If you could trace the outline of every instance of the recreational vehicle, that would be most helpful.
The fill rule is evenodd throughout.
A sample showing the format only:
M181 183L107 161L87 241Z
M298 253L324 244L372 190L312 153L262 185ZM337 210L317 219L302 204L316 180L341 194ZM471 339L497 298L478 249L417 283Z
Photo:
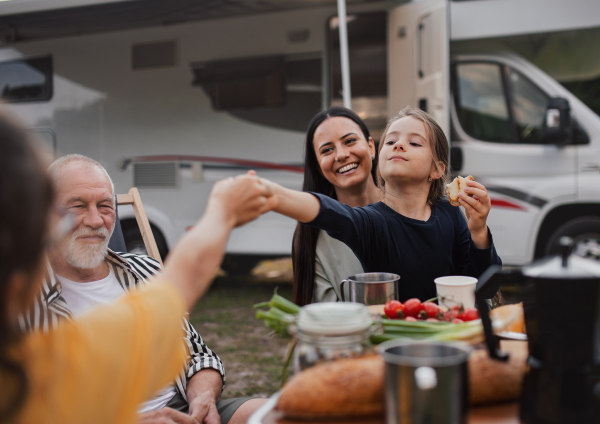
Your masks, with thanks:
M451 163L454 174L472 175L488 187L493 205L488 222L498 251L505 264L520 265L557 250L559 237L567 234L575 239L574 253L600 259L600 105L591 93L600 91L600 3L593 0L550 1L536 0L440 0L388 1L346 0L347 16L340 22L335 0L212 1L160 0L111 1L15 0L0 3L0 84L4 101L23 119L47 149L57 155L80 153L96 159L107 168L120 194L135 186L139 189L162 254L200 217L214 181L251 169L290 188L301 188L304 132L311 117L324 106L343 103L344 93L351 93L350 106L364 119L376 140L387 120L408 104L422 108L434 116L451 139ZM289 255L295 222L271 212L233 233L226 250L231 254ZM143 246L130 209L118 210L129 250ZM349 70L349 81L343 82L343 69ZM347 60L339 58L347 45ZM348 29L340 38L340 26Z

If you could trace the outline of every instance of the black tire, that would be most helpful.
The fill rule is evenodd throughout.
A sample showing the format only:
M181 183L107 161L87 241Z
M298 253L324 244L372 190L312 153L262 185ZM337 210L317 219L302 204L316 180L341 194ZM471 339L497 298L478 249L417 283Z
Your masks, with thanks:
M123 225L123 235L128 253L131 253L147 255L147 253L141 233L134 220L134 225ZM161 232L155 226L151 225L152 231L161 257L164 261L168 252L166 242Z
M560 253L560 239L564 236L570 236L573 240L572 254L600 262L600 217L587 216L571 220L559 227L551 236L546 246L545 251L546 256Z

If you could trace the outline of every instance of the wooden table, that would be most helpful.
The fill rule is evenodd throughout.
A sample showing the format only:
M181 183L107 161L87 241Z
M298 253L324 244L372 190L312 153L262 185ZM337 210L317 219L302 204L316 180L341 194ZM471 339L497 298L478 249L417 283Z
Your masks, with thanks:
M468 424L519 424L519 407L518 403L507 403L490 406L480 407L475 407L471 408ZM282 412L272 410L276 402L276 398L271 398L267 404L266 404L249 419L248 424L352 424L384 424L384 419L362 419L339 421L320 421L316 420L312 421L301 421L288 419L284 418Z

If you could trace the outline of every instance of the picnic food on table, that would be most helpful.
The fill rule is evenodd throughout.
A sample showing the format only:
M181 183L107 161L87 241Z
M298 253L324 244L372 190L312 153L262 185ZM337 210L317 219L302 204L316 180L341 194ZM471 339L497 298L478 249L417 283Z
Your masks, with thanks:
M384 359L378 356L371 355L358 358L346 359L320 364L299 373L284 387L277 403L276 409L282 411L286 416L301 418L331 418L335 417L379 415L383 415ZM502 341L501 350L510 354L509 362L504 362L490 359L486 349L477 349L472 352L469 359L470 402L477 405L490 404L518 399L521 393L522 381L525 372L528 353L527 343L520 341Z
M384 371L384 361L379 355L370 355L352 359L340 359L336 361L323 363L302 371L290 380L284 387L275 408L283 412L286 416L301 418L320 417L327 418L383 415L383 405L384 393L383 389Z
M275 333L284 336L288 336L287 326L293 321L295 316L299 313L300 307L288 300L277 294L277 287L274 294L269 302L265 302L254 305L254 308L269 307L268 311L261 310L257 310L255 318L264 320L266 326L274 330Z
M467 180L474 181L476 180L470 175L468 177L464 178L460 176L456 177L451 183L446 185L446 192L451 205L456 206L460 206L458 194L461 192L466 194L465 189L467 186Z
M526 369L526 362L528 355L528 347L526 342L521 341L501 340L499 349L510 354L507 362L490 359L487 349L477 349L471 353L469 360L470 400L472 404L486 404L514 400L520 398L522 387L522 382Z
M385 333L371 336L371 343L378 344L388 340L400 338L439 341L454 341L458 340L470 343L477 343L483 340L483 330L481 324L477 319L470 321L478 312L474 310L464 309L459 304L447 310L440 307L440 311L444 314L438 318L426 317L420 312L433 313L435 308L431 306L425 306L428 302L421 303L418 299L411 299L403 304L397 301L388 307L388 313L394 307L396 311L400 310L398 304L402 305L402 313L404 313L406 303L409 304L409 313L416 316L408 316L403 319L398 319L399 314L395 319L380 319ZM287 328L289 324L293 322L300 309L297 305L275 293L269 302L257 303L254 308L269 307L268 311L258 310L255 318L264 320L266 327L273 329L275 333L281 336L288 336ZM377 315L382 315L381 311L385 312L386 308L383 304L369 307Z
M479 311L475 308L465 308L460 304L454 305L450 308L440 306L430 300L423 303L417 298L407 299L404 304L396 300L388 301L384 306L384 313L390 319L404 319L407 321L414 321L417 319L425 320L429 322L434 322L445 321L455 323L462 323L479 319Z
M522 303L505 305L492 309L490 316L493 322L494 331L508 331L512 332L525 333L525 328L523 304Z

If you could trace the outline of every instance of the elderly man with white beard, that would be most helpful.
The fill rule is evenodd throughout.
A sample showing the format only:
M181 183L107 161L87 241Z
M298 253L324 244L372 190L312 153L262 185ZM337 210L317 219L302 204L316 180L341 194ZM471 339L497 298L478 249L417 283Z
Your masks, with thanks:
M57 160L48 169L55 185L58 212L73 216L74 224L70 234L58 247L48 252L48 270L41 295L30 312L21 317L20 323L24 330L47 330L55 326L63 319L72 320L96 305L109 303L147 283L149 278L160 270L160 264L148 256L112 252L107 246L115 225L116 217L114 187L108 174L98 162L81 155L68 155ZM182 318L184 345L188 353L188 360L174 383L140 406L139 422L144 424L157 423L199 424L238 423L245 422L251 413L264 403L263 399L238 398L219 401L225 378L224 369L219 357L206 346L198 333L186 319Z

